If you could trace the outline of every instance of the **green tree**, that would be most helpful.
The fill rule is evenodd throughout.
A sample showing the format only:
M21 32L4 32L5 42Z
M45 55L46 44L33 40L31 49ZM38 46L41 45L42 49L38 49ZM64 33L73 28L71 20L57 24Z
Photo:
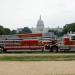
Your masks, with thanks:
M3 26L0 26L0 35L4 35L5 33L5 28L4 30Z
M18 32L24 34L31 33L33 32L29 29L31 28L25 27L21 30L23 31Z
M67 34L66 33L71 31L74 32L75 32L75 23L70 23L72 24L66 24L63 28L63 34Z
M16 34L16 30L12 30L11 33L12 34Z
M0 35L10 35L11 34L11 30L8 28L4 28L1 24L0 26Z
M8 28L4 28L5 32L6 35L10 35L11 34L11 30Z

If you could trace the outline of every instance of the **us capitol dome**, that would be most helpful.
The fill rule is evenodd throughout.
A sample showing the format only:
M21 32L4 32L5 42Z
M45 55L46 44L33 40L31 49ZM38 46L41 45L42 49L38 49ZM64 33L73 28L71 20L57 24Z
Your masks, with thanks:
M44 25L44 23L40 15L38 22L37 20L36 28L31 28L33 34L34 33L47 33L49 29L50 28L45 28Z
M42 19L41 20L41 15L38 21L36 26L37 30L38 33L42 33L44 29L44 23Z

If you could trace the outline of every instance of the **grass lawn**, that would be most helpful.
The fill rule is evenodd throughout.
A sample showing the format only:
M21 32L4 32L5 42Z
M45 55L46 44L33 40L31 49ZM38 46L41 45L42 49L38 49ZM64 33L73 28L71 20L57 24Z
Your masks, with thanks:
M31 53L27 54L29 53L25 54L27 53L23 54L0 54L0 61L70 61L75 60L75 53L44 53L46 54L42 53L36 53L38 54L34 53L29 54Z

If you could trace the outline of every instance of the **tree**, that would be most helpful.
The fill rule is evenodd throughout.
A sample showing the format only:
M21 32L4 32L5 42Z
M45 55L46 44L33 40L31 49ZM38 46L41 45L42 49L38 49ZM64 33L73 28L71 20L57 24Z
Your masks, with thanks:
M2 26L0 26L0 35L7 35L11 34L11 30L9 28L5 28Z
M10 35L11 34L11 30L8 28L4 28L5 32L6 35Z
M4 30L3 26L0 26L0 35L4 35L5 34L5 30Z
M16 34L16 30L12 30L11 33L12 34Z
M63 34L67 34L66 33L71 31L74 32L75 32L75 23L70 23L72 24L66 24L63 28Z
M32 32L28 27L25 27L21 30L23 31L18 32L22 34L32 33Z

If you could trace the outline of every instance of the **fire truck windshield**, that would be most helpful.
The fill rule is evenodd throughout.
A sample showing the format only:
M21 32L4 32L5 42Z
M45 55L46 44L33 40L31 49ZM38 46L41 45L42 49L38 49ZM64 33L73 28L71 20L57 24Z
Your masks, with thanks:
M71 40L75 40L75 36L71 36Z

